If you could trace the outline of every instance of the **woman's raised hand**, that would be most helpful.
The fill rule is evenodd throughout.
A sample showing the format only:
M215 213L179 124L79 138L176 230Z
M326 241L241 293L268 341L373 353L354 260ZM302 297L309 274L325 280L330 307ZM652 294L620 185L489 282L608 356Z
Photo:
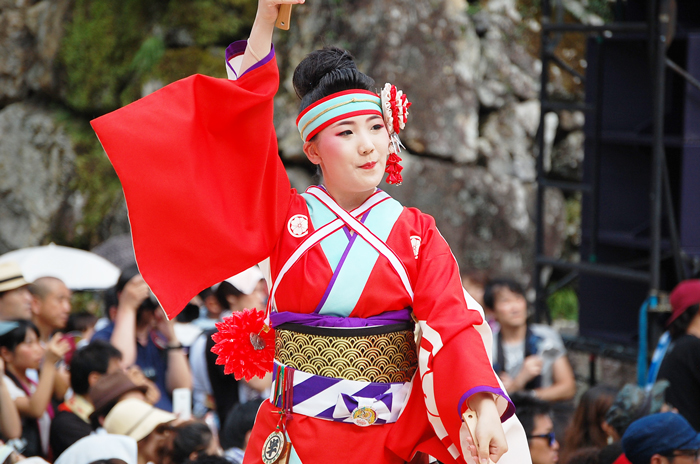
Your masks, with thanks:
M63 334L58 333L53 336L49 342L46 347L45 361L48 363L53 364L61 360L70 349L71 347L68 341L63 339Z
M259 0L256 20L259 20L268 24L275 24L279 11L280 5L288 5L303 4L306 0Z

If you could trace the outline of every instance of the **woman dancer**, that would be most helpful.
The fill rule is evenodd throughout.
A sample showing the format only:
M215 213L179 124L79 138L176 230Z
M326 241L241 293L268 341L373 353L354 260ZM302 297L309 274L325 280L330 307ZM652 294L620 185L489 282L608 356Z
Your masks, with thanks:
M483 461L497 461L507 448L501 423L514 412L494 373L477 327L485 323L476 303L462 289L457 263L431 217L413 208L406 208L377 188L388 164L393 180L397 179L397 134L403 126L408 105L395 88L386 87L383 100L374 92L374 81L357 70L350 54L336 48L313 52L295 69L294 86L302 101L298 124L307 157L322 170L324 184L300 194L291 189L279 155L272 120L274 95L280 82L271 39L280 4L304 3L300 0L261 0L249 40L232 44L227 50L228 82L197 75L177 82L129 106L93 121L93 125L121 180L129 208L136 255L143 276L171 318L199 291L270 256L272 286L270 298L271 324L275 331L274 393L261 407L246 452L245 463L299 462L402 463L413 459L417 452L427 453L446 463L463 463L470 453ZM477 450L464 433L461 414L470 407L478 415ZM252 354L265 346L257 329L239 340ZM416 320L422 332L417 358L412 323Z

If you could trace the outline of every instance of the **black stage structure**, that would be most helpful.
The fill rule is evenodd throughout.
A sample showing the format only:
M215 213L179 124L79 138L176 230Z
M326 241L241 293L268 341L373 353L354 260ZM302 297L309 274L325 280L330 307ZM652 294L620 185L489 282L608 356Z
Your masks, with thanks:
M546 302L549 295L572 283L579 289L579 336L566 339L569 346L592 354L637 361L639 383L645 380L649 350L660 334L661 313L668 310L666 295L679 281L697 274L700 260L700 3L696 0L617 0L611 4L615 20L599 26L565 22L561 0L542 0L540 120L538 133L535 262L536 320L549 321L550 317ZM582 182L573 182L555 178L545 170L545 115L563 110L582 111L585 115L585 141ZM581 258L577 263L544 255L544 193L546 188L558 188L566 192L580 192L582 200ZM551 65L584 81L585 101L561 101L551 97L548 88ZM586 71L584 76L555 54L555 50L564 33L586 34ZM595 370L591 368L591 384L595 383Z

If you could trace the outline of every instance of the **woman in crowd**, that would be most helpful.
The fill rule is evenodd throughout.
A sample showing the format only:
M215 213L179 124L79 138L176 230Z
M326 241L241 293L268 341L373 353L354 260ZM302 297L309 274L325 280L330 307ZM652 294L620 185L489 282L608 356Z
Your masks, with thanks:
M138 464L154 463L159 464L163 463L167 455L174 428L172 424L176 417L173 413L167 412L137 398L128 398L116 404L105 418L103 426L108 433L127 436L136 440L138 451Z
M5 440L11 440L21 437L22 431L21 419L7 385L4 381L0 383L0 439ZM0 336L1 336L17 327L14 322L0 321ZM3 360L0 356L0 376L4 377L5 371L5 365Z
M172 432L172 443L163 464L185 464L197 460L200 456L221 454L220 448L210 428L204 423L197 421L190 421L181 424L175 427Z
M604 430L606 414L613 403L617 390L611 386L601 385L590 388L583 394L575 411L571 422L566 432L562 454L562 462L566 463L570 455L581 448L595 447L600 450L608 444L608 435Z
M49 434L51 418L53 414L51 403L56 373L56 365L70 349L70 345L57 334L52 337L45 350L39 343L39 331L32 322L24 320L15 320L16 327L0 336L0 356L5 364L5 372L4 381L22 418L22 439L26 444L22 453L26 456L37 456L50 457L49 444ZM38 383L27 377L27 370L32 369L38 370L41 365Z

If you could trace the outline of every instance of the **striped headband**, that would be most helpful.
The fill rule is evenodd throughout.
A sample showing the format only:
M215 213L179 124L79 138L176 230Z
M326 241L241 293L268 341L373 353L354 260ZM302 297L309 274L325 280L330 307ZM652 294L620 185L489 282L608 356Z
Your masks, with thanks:
M357 89L353 89L332 94L314 103L302 111L297 118L296 122L303 141L308 141L319 132L330 125L343 119L355 116L371 114L375 114L383 117L380 97L371 91Z

